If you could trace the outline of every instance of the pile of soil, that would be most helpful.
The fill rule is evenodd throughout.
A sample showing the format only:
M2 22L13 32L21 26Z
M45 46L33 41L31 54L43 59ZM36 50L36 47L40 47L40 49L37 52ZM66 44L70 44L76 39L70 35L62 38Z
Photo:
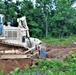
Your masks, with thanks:
M66 55L69 55L69 51L73 51L76 52L76 45L72 44L67 45L61 44L56 45L58 44L49 44L51 45L47 45L46 53L47 52L46 58L50 58L48 59L53 58L59 57L59 59L63 59ZM27 64L32 65L34 60L35 59L31 58L29 59L19 59L5 60L0 60L0 70L4 69L2 70L4 70L4 75L8 74L12 69L13 71L13 67L20 67L21 69L25 67L26 65Z
M11 60L0 60L0 70L4 70L4 75L8 74L9 72L13 70L13 68L18 67L22 69L28 64L31 65L33 64L33 59L13 59Z

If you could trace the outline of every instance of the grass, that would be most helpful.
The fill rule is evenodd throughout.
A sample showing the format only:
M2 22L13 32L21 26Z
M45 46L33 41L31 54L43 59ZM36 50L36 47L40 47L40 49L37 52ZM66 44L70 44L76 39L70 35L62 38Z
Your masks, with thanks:
M72 44L73 43L72 40L76 41L76 36L68 36L70 37L60 38L62 39L52 37L42 38L41 40L46 43L51 44Z

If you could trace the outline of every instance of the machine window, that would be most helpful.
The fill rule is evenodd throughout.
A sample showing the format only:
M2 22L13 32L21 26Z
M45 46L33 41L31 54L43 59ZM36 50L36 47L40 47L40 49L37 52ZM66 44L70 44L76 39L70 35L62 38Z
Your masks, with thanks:
M25 36L22 37L22 42L25 42Z
M3 29L1 21L1 16L0 19L0 35L2 35L2 29Z

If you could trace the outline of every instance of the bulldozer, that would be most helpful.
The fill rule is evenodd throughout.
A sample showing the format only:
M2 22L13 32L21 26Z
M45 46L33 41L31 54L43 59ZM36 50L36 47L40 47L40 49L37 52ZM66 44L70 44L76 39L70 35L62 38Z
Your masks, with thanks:
M22 18L17 18L18 26L17 27L13 26L11 26L11 22L8 22L7 25L4 25L4 15L2 14L0 14L0 59L11 59L26 58L31 58L33 56L38 54L39 56L39 53L42 47L45 48L45 45L42 44L44 43L40 40L36 38L30 37L29 33L29 29L27 25L26 18L25 16L21 17Z

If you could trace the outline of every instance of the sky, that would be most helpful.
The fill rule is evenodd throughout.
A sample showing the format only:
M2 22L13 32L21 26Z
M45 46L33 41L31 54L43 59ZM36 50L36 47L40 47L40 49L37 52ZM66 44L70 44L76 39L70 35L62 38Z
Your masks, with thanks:
M33 1L34 5L35 3L35 1L37 0L30 0ZM13 0L13 2L16 2L16 0ZM21 1L23 0L18 0Z
M73 3L72 7L76 7L76 0L75 0L74 5ZM30 0L34 2L32 3L35 4L35 1L37 0ZM16 2L16 0L13 0L13 2ZM23 0L18 0L21 1Z
M16 3L16 0L12 0L12 1ZM21 1L23 0L18 0Z
M36 2L35 1L37 0L30 0L33 1L33 2L35 8L35 4ZM12 1L16 3L16 0L12 0ZM23 0L18 0L21 1Z
M76 1L72 6L72 7L76 7Z

